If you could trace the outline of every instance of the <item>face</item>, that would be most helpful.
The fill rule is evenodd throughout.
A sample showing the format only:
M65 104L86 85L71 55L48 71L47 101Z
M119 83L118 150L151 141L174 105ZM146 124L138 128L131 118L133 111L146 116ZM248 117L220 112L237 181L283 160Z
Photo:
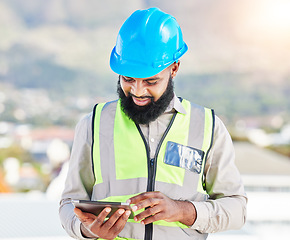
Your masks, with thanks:
M169 77L175 77L179 67L179 62L173 64L169 67L157 74L152 77L146 78L134 78L127 76L120 76L120 84L123 91L126 97L131 96L134 103L138 106L145 106L151 103L151 101L157 102L166 90L169 81Z
M119 95L121 102L121 107L128 117L138 124L147 124L151 121L153 121L164 112L172 99L174 95L172 78L176 75L176 72L172 72L170 68L169 68L164 71L154 76L149 78L139 79L121 76L119 78L117 91ZM180 65L178 63L177 67Z

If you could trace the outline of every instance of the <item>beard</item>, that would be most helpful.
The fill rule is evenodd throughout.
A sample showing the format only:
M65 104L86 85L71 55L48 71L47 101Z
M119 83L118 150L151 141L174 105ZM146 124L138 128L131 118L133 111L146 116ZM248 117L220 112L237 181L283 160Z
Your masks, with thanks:
M128 97L125 95L121 87L120 82L120 76L119 78L117 86L117 92L119 96L122 110L127 116L137 124L147 124L152 121L156 120L166 109L173 98L174 96L174 88L172 78L170 74L167 87L165 91L157 101L156 100L155 102L153 97L142 97L145 98L150 98L151 102L148 104L144 106L139 106L135 104L130 93Z

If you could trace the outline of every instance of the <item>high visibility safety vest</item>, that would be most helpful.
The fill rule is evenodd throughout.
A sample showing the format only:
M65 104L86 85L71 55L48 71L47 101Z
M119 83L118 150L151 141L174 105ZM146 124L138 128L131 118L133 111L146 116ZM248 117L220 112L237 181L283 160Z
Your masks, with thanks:
M93 169L95 177L95 183L92 195L92 200L113 201L124 202L131 197L140 193L148 191L159 191L173 199L195 201L205 201L207 197L204 181L204 168L207 156L212 144L214 125L214 114L213 110L201 107L183 99L181 102L187 113L175 113L160 141L153 159L150 159L149 148L139 126L129 119L121 109L120 100L97 104L94 109L93 116L93 138L92 149ZM129 219L124 228L116 239L145 239L156 239L160 240L181 239L205 239L208 234L202 234L179 222L158 221L145 226L133 220Z

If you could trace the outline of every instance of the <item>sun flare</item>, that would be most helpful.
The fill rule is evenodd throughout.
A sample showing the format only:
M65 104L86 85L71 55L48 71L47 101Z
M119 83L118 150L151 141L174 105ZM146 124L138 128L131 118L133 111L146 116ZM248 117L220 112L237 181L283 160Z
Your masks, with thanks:
M254 24L261 29L267 29L267 31L272 32L282 32L286 33L287 31L290 35L290 1L288 0L261 0L263 1L259 1L258 0L259 4L257 4L253 13L255 18L253 22L253 24Z

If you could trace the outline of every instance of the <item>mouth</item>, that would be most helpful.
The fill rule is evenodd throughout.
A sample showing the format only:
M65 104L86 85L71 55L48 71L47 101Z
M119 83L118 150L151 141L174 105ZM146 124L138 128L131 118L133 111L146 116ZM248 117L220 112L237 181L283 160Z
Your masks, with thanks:
M151 98L146 98L148 97L144 98L140 98L134 97L132 95L132 98L135 104L139 106L144 106L150 103L151 103Z

